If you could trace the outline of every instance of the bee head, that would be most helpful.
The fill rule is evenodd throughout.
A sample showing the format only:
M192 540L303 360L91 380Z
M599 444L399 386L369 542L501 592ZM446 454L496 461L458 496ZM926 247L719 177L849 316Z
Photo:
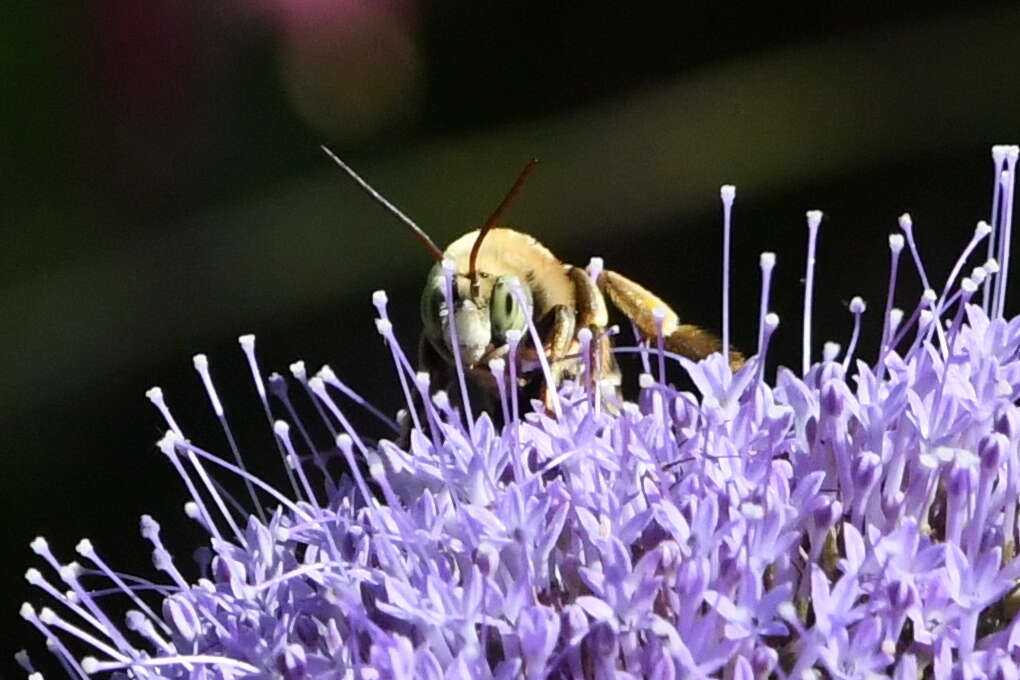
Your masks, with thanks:
M452 298L448 303L445 291L446 281L441 265L436 264L429 274L421 301L421 313L424 331L428 340L439 353L449 360L453 360L453 339L455 334L461 359L467 367L475 367L504 352L506 345L506 333L511 330L525 331L532 304L531 292L523 285L518 289L524 303L523 308L513 292L513 277L477 272L473 276L458 274L453 277Z

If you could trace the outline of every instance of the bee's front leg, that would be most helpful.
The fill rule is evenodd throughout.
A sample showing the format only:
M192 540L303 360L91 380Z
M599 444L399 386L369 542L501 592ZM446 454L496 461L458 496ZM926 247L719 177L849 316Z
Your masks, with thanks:
M606 331L609 321L608 312L603 295L584 268L567 265L567 272L574 286L576 310L576 329L586 328L591 331L595 346L588 360L591 366L591 374L585 374L585 360L583 356L577 361L576 375L582 375L589 391L595 393L599 388L599 384L607 382L616 387L617 397L622 378L619 366L612 352L612 344ZM580 348L579 342L577 346L578 352Z
M565 305L557 305L550 310L551 326L545 337L543 347L549 364L551 383L543 385L540 396L548 411L552 411L551 394L559 388L569 368L565 359L571 352L575 343L576 311L572 308Z

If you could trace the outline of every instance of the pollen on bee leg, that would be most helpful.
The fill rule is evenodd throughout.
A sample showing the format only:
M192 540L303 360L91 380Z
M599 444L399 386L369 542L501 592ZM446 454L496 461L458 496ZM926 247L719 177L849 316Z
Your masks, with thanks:
M602 257L591 257L586 269L588 275L593 281L597 283L604 269L604 262Z

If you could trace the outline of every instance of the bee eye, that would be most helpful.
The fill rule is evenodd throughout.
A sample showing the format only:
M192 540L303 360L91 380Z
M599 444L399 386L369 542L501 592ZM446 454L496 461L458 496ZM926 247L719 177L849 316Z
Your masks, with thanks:
M440 318L444 301L442 279L433 276L429 278L422 295L420 307L420 311L424 329L427 335L434 338L440 338L442 334L442 323Z
M498 342L502 342L508 330L523 330L526 326L526 319L525 312L513 294L508 280L500 276L495 283L492 290L492 296L490 302L490 322L493 339ZM527 289L522 289L527 299Z

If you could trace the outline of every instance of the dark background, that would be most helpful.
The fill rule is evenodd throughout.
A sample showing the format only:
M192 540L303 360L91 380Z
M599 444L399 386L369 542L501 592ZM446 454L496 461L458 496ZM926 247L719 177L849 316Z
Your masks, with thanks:
M0 525L7 555L0 563L0 669L24 646L46 667L43 643L16 614L21 601L45 602L21 578L28 565L41 566L26 544L42 533L66 561L80 537L91 537L111 565L152 577L146 544L136 532L139 514L153 513L182 566L200 538L181 513L185 490L154 445L164 426L143 392L161 384L186 433L216 452L228 451L191 364L192 354L205 351L249 464L276 482L280 466L235 337L255 331L265 374L302 357L312 370L324 363L389 413L401 404L390 361L374 330L370 293L386 288L401 338L412 348L418 329L417 299L430 259L390 218L342 179L317 148L325 141L444 244L485 219L527 158L540 157L539 169L505 220L538 236L564 260L583 265L593 254L673 301L684 319L719 329L720 184L737 184L732 295L734 343L753 350L757 327L758 255L764 249L779 253L772 307L783 317L772 361L799 367L805 209L825 210L818 254L815 353L826 338L845 342L851 325L845 302L858 293L870 303L861 351L874 358L888 264L886 238L901 211L911 211L928 271L940 285L978 219L988 218L991 190L990 145L1020 141L1020 10L993 3L901 2L895 8L815 2L810 9L741 8L732 3L637 5L614 2L432 2L95 0L86 6L5 6L3 26L3 236L0 251ZM920 290L912 265L904 265L898 304L910 310ZM385 434L365 419L367 435Z

